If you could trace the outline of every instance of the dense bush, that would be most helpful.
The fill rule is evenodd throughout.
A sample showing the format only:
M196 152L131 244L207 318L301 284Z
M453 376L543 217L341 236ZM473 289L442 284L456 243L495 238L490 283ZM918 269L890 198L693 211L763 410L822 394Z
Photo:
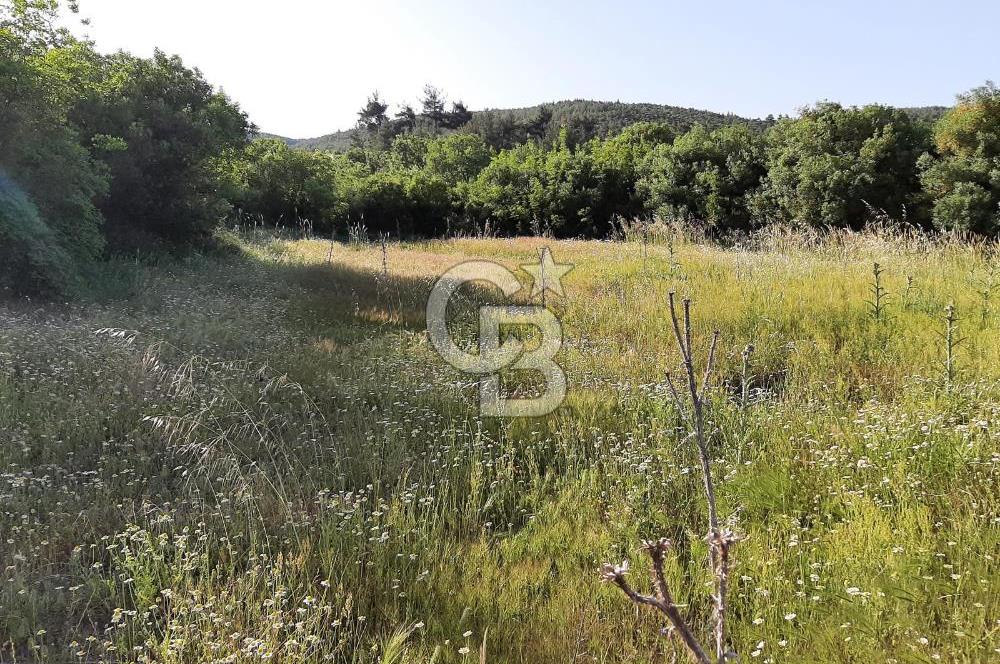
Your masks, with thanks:
M68 252L63 247L50 227L44 223L37 209L10 179L0 176L0 292L9 291L19 294L57 295L64 292L71 286L74 279L74 263Z
M396 139L387 153L373 153L357 150L349 151L346 156L334 155L339 190L344 198L346 213L345 224L362 226L370 232L406 235L433 236L446 233L452 220L461 212L464 202L453 200L453 188L461 179L457 172L448 181L428 166L428 155L441 148L431 146L451 139L432 138L428 136L403 135Z
M638 187L649 209L661 216L706 223L712 231L746 230L751 224L751 215L748 205L748 195L759 187L765 172L763 138L745 126L733 125L710 131L699 125L670 144L659 145L649 154L643 165Z
M534 141L500 152L480 174L470 188L470 206L476 219L484 225L488 222L492 229L504 234L549 233L560 236L597 235L607 221L595 215L601 199L603 182L595 166L593 154L587 150L569 148L566 131L549 150Z
M847 108L831 103L824 103L802 112L801 118L780 120L767 134L767 172L762 191L752 201L756 214L763 222L780 222L826 227L862 227L869 218L872 210L880 210L896 218L909 217L912 221L919 205L921 193L916 160L929 148L929 136L923 125L915 122L903 111L880 105Z
M103 249L102 219L93 201L107 188L104 170L82 145L78 130L68 122L68 116L82 86L78 72L86 70L92 62L91 53L60 32L51 29L44 13L29 4L20 6L6 16L0 11L0 98L4 103L0 104L0 178L5 174L14 182L5 182L4 207L4 235L12 242L3 249L7 274L16 274L13 265L34 265L42 253L59 257L59 276L34 284L24 283L24 290L59 288L81 263L96 259ZM30 269L25 275L25 282L41 273ZM30 246L13 239L30 237ZM51 245L43 250L38 247L39 241ZM20 249L32 254L15 255Z
M992 235L1000 234L1000 90L991 82L960 97L958 105L942 118L935 127L934 138L941 159L926 157L921 160L923 185L933 201L933 222L938 228L960 230Z
M235 152L247 143L252 128L238 108L210 86L197 71L184 67L180 60L158 52L149 60L120 53L108 57L97 53L89 42L78 40L58 27L59 3L48 0L4 1L0 2L0 167L0 176L5 176L3 201L4 272L8 287L27 292L57 292L67 287L87 264L99 259L109 245L112 249L156 246L163 242L188 243L208 233L230 205L220 194L219 156Z
M341 214L344 203L338 194L334 161L328 155L290 149L285 143L275 140L259 140L249 144L242 153L221 162L220 168L227 169L228 186L224 193L240 215L275 225L296 223L300 220L311 222L316 230L325 231L330 229L334 220Z
M637 188L641 170L650 153L659 146L667 145L676 138L673 128L663 123L655 122L641 122L625 128L620 134L604 141L596 140L590 142L587 147L593 155L594 165L602 180L602 192L600 200L595 209L595 216L599 221L597 232L603 236L610 228L611 221L616 217L630 219L645 216L649 205L646 195Z
M318 168L258 171L277 180L245 185L252 197L285 191L280 204L261 216L273 222L316 208L317 229L363 226L370 232L425 236L489 229L502 235L548 233L558 236L605 237L617 219L664 217L702 224L712 235L745 230L773 222L825 227L862 227L875 215L926 226L933 216L938 227L967 229L982 233L996 233L996 89L987 87L968 97L957 110L940 121L937 132L939 159L933 153L929 125L898 109L878 105L846 108L828 102L806 110L797 119L784 118L766 132L745 124L727 124L711 130L698 124L680 135L663 123L639 122L613 136L580 142L571 126L563 126L554 139L550 137L552 116L542 111L520 122L514 146L494 152L479 130L437 135L413 130L399 134L384 147L357 147L344 153L305 156L277 145L247 151L251 161L276 153L289 163L314 163ZM324 186L329 187L325 205L314 205Z
M165 242L174 244L191 242L207 235L228 210L229 204L222 196L214 159L219 154L246 145L252 128L243 112L204 80L199 71L186 68L179 58L156 51L150 60L121 53L101 58L87 97L73 108L72 120L80 127L84 142L107 167L111 176L110 192L99 201L109 229L109 240L117 247L129 248Z

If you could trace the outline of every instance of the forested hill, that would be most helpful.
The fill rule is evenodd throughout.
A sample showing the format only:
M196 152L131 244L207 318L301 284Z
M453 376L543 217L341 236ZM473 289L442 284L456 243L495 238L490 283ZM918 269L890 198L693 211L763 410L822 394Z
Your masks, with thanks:
M618 132L626 126L644 121L661 121L672 125L679 130L686 130L695 124L701 124L711 129L729 124L738 123L764 128L770 121L746 118L732 114L724 114L711 111L650 103L607 102L583 100L567 100L545 105L552 111L552 120L557 124L571 126L582 123L592 124L597 136ZM492 109L476 112L473 119L496 121L508 116L517 121L527 121L538 113L540 105L530 107L510 109Z
M583 138L617 133L626 126L643 121L664 121L684 131L697 123L713 129L728 124L741 123L760 128L766 127L767 121L696 109L648 103L605 102L582 100L565 100L556 102L521 108L507 109L490 109L474 112L468 128L479 133L504 132L504 125L513 125L527 121L536 116L543 107L549 109L552 114L551 121L554 126L566 126ZM354 129L334 132L317 138L293 139L267 134L260 134L264 137L282 139L291 146L303 149L330 151L345 150L351 146Z
M512 109L488 109L474 112L468 129L484 134L504 132L506 125L517 125L537 116L542 108L551 110L553 126L566 126L583 139L617 133L626 126L643 121L663 121L683 131L698 123L712 129L725 125L738 123L761 129L766 128L774 120L749 118L705 110L649 103L606 102L583 100L565 100L552 103ZM314 138L296 139L265 133L259 134L263 138L279 139L295 148L323 151L344 151L353 145L354 128ZM948 107L940 106L929 106L902 109L916 120L932 122L941 117Z

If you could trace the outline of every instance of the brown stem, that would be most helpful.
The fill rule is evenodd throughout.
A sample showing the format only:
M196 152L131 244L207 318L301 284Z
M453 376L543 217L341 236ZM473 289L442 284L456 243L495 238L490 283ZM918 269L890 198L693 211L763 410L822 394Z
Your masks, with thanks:
M692 659L700 664L711 664L711 660L698 640L688 626L673 600L668 588L663 571L664 554L669 545L668 540L662 539L658 542L647 544L646 548L652 560L654 584L658 596L644 595L633 590L620 570L612 570L605 572L605 578L613 582L635 603L654 607L666 616L687 647Z
M715 579L715 651L717 664L725 664L727 657L725 621L726 617L729 568L729 547L736 539L730 530L720 530L715 491L711 471L706 420L707 393L712 377L720 334L718 330L713 332L700 389L697 381L692 344L692 329L689 298L683 299L683 322L678 314L674 292L669 292L670 317L675 340L682 357L689 398L691 402L690 409L686 408L669 371L666 376L668 387L679 413L689 427L688 438L695 438L708 507L709 533L707 539L709 546L709 565ZM656 595L643 595L634 591L623 577L626 569L605 565L601 573L605 580L614 582L633 602L654 607L666 615L675 629L681 636L693 659L701 664L710 664L711 660L685 622L673 601L663 570L665 554L670 544L667 539L643 544L652 559L652 581ZM744 353L744 408L746 397L746 366L751 346Z

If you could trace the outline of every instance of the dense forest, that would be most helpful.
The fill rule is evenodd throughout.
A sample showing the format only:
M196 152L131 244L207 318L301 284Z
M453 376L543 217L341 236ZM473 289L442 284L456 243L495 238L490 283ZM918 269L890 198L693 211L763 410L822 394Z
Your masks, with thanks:
M517 138L516 128L540 113L551 113L551 121L554 127L567 126L585 140L617 134L629 125L641 122L663 122L680 131L699 125L712 129L731 124L745 124L761 130L775 124L774 116L761 120L697 109L647 103L608 102L585 100L564 100L530 107L507 109L489 109L473 112L469 128L487 138L491 135L500 137L492 147L509 147L503 139L502 128L507 127L511 137ZM313 138L296 139L263 132L259 134L260 138L281 140L291 147L308 150L327 151L345 151L356 144L358 135L356 127ZM933 123L942 117L949 108L942 106L902 108L914 120Z
M1 0L0 17L0 288L23 293L69 293L85 282L89 267L112 253L168 249L206 242L218 226L248 223L294 227L326 235L348 232L428 237L449 234L549 234L562 237L606 237L621 221L662 219L696 225L715 237L744 232L772 223L817 227L861 227L873 218L890 218L923 228L995 235L1000 231L1000 91L991 82L960 96L954 109L897 109L880 105L845 107L828 101L803 109L798 116L759 121L666 106L572 101L515 110L473 112L461 101L448 102L443 91L427 85L418 108L391 105L374 92L359 110L357 126L340 152L298 149L282 139L261 137L242 109L178 58L159 52L147 59L120 52L107 55L58 27L58 3L52 0Z
M468 129L485 137L494 148L510 147L514 143L523 141L523 134L517 130L541 114L555 127L566 126L583 141L617 134L629 125L641 122L662 122L680 130L685 130L697 124L713 129L729 124L746 124L762 130L773 123L773 118L760 120L696 109L648 103L607 102L584 100L567 100L522 108L473 111ZM282 140L290 146L302 149L328 151L344 151L356 144L357 128L352 128L315 138L299 139L286 138L271 134L261 134L262 137Z

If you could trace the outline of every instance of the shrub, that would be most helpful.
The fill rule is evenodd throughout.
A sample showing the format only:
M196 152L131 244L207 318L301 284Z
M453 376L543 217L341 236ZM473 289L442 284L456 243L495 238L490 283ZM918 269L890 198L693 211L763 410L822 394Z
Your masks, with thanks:
M561 236L597 235L602 221L595 214L602 195L602 180L591 153L585 149L572 150L568 144L567 132L563 131L555 145L549 151L532 142L510 150L501 151L482 172L470 188L471 204L482 221L488 220L503 234L519 234L549 232Z
M751 214L748 204L748 195L759 187L765 173L763 141L759 134L744 126L734 125L710 131L697 124L692 130L678 137L673 143L657 146L642 165L638 188L643 195L649 210L668 218L680 218L705 222L716 232L750 228Z
M75 106L70 119L83 130L83 144L91 147L94 156L106 165L112 178L109 194L100 200L100 207L107 221L109 242L118 249L163 243L182 244L206 237L230 206L220 193L222 184L213 159L219 154L245 146L253 129L242 110L207 83L199 71L186 68L180 58L157 51L148 60L121 52L101 59L85 98Z
M259 140L251 143L237 156L221 162L220 169L227 171L230 182L226 197L240 212L273 224L294 224L308 219L319 232L331 229L343 212L344 203L336 188L334 162L328 155L291 149L283 142L275 140Z
M801 118L780 120L767 134L767 173L762 190L751 202L756 217L763 222L795 223L812 226L861 228L869 219L871 209L883 210L892 217L920 220L920 185L917 166L918 157L929 147L927 131L901 110L879 105L845 108L835 103L824 103L803 111Z
M67 121L71 107L81 93L84 78L96 56L90 48L51 28L51 8L34 3L18 4L7 15L0 11L0 99L5 100L0 109L0 288L26 294L45 295L61 293L70 286L79 267L98 258L103 250L102 217L92 201L106 190L106 173L81 144L78 130Z
M1000 231L1000 91L992 82L959 97L959 103L939 121L934 130L934 139L940 156L937 160L926 155L921 161L923 185L933 202L933 223L939 229L969 231L986 235L997 235Z
M19 295L56 295L64 292L71 286L73 279L73 259L60 245L56 235L40 216L38 210L21 190L9 179L0 174L0 290L11 291Z

